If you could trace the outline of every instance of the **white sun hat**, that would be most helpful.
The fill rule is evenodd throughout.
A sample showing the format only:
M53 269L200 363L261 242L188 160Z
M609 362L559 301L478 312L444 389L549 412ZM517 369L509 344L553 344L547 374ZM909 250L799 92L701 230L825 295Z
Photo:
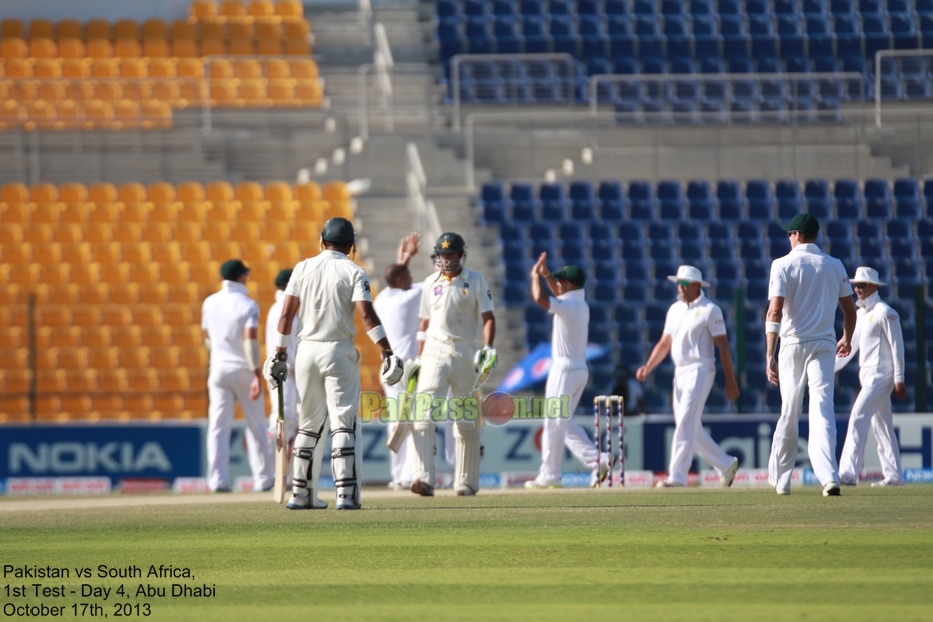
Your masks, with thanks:
M698 268L687 265L683 265L678 268L677 274L674 276L668 276L668 280L676 283L677 281L684 280L700 283L703 286L708 287L711 285L707 282L703 281L701 272Z
M885 283L881 282L877 270L865 266L856 268L855 276L850 279L850 283L866 283L878 285L886 285Z

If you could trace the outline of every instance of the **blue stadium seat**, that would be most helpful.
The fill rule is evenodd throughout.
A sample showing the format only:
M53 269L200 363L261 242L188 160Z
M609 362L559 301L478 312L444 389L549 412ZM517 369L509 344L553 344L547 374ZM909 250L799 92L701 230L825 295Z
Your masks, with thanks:
M826 4L825 0L804 0L802 10L805 17L816 16L826 16Z
M859 0L858 5L858 10L861 15L866 16L879 16L883 14L882 0ZM841 2L847 0L834 0L834 2Z
M904 78L903 87L903 95L905 99L929 100L931 96L931 89L930 80L925 76L920 77L908 77Z
M524 46L524 40L518 33L517 24L516 20L511 16L497 16L493 24L493 36L495 40L497 53L502 54L513 54L522 53Z
M892 241L895 239L904 239L913 242L913 233L912 224L910 220L903 218L894 218L886 223L885 228L885 233L888 240Z
M748 207L748 218L752 220L764 221L771 220L773 216L772 204L773 200L770 183L764 180L749 180L746 185L746 199Z
M688 218L695 220L711 220L715 212L715 204L710 187L709 182L703 180L699 181L690 181L687 186Z
M671 226L667 223L660 221L648 223L647 232L647 237L649 241L664 240L662 241L673 242L673 232Z
M603 25L603 21L599 16L593 15L583 15L579 17L578 28L582 54L583 58L602 57L606 55L609 38L604 31Z
M832 240L826 245L826 252L831 256L844 261L850 261L855 259L854 246L852 242L840 239ZM873 241L868 243L873 249L876 242Z
M516 16L516 7L513 0L493 0L492 14L495 16Z
M439 19L442 19L446 17L459 17L459 4L454 0L439 0L436 4L436 14Z
M780 44L780 57L785 60L795 56L804 56L804 38L801 32L800 25L798 18L794 15L777 15L777 33Z
M772 57L777 55L776 39L773 25L773 21L770 16L760 15L748 15L748 30L751 43L751 54L753 58Z
M469 53L474 54L488 54L493 52L493 40L489 31L489 21L487 17L470 17L466 19L465 32Z
M631 24L628 17L621 15L610 15L607 25L607 33L609 40L609 53L611 57L616 58L625 57L623 58L633 57L635 53L635 43L637 39L633 34Z
M666 51L666 57L670 58L681 57L688 57L692 55L692 36L689 35L685 21L681 16L665 16L663 30L663 34L667 42Z
M720 49L722 38L719 34L716 21L712 18L708 16L697 16L692 21L692 32L695 48L695 57L699 59L706 57L712 57L719 58L721 53Z
M927 15L933 15L933 0L916 0L915 9L918 14L922 16Z
M658 183L657 196L660 206L660 218L663 220L673 220L678 221L683 219L685 215L685 209L680 183L675 181L662 181Z
M837 180L834 186L834 198L836 206L836 214L838 218L856 220L861 219L863 214L861 194L858 182L851 180Z
M873 240L880 243L882 240L882 230L878 223L870 220L860 220L855 227L856 237L860 240Z
M541 219L547 221L563 221L566 217L566 201L563 184L555 183L553 184L542 184L539 191L539 199L541 203ZM533 240L535 236L530 236Z
M797 4L796 0L773 0L773 9L775 14L780 17L783 16L788 16L797 17Z
M911 178L902 178L895 181L893 192L895 204L895 215L899 218L919 218L922 216L923 208L919 185L915 179Z
M525 222L537 219L537 202L534 197L534 192L531 184L516 183L511 186L510 197L513 206L511 220L518 222Z
M772 14L768 0L746 0L745 12L749 15L770 15Z
M600 207L600 219L604 221L617 221L623 219L625 212L625 202L621 184L616 181L604 181L599 184L598 196Z
M627 0L606 0L604 9L607 16L627 16L629 12L628 9L628 4Z
M524 310L524 319L527 324L540 323L545 323L549 321L549 312L534 303L525 303Z
M717 5L717 13L720 15L743 15L744 11L740 5L739 0L718 0Z
M834 30L837 43L837 53L839 57L853 56L858 57L862 57L862 40L858 23L855 17L851 15L846 14L844 15L836 15L834 19Z
M803 211L802 206L803 208L799 183L795 180L781 180L777 182L775 189L775 196L778 206L778 218L781 220L789 220L794 215Z
M568 15L553 15L550 22L549 31L552 40L553 48L555 53L565 53L574 56L579 56L579 51L580 37L576 34L572 18Z
M577 0L576 5L576 11L578 15L588 15L603 16L599 0Z
M808 44L808 56L812 59L822 56L827 56L832 57L835 53L835 49L834 41L835 37L831 31L828 20L822 16L811 16L806 19L806 37Z
M917 258L917 250L912 240L907 238L891 238L889 241L889 254L892 259L907 258Z
M595 218L595 198L592 186L588 181L575 181L570 184L569 195L571 207L571 216L572 220L590 221Z
M448 17L443 19L438 23L437 36L439 44L439 53L444 60L448 59L455 55L463 53L465 48L464 39L461 33L459 19L455 17Z
M653 220L657 217L656 200L654 196L652 184L645 181L634 181L629 184L628 193L628 201L630 208L630 217L635 220Z
M886 0L886 12L892 16L892 17L898 14L909 14L913 13L912 0Z
M517 283L522 283L526 282L530 267L525 261L511 261L506 263L506 281Z
M891 45L887 21L884 17L867 16L863 16L862 23L862 35L864 42L864 55L869 58L874 58L876 52L880 50L890 49Z
M866 216L869 218L890 218L891 214L891 198L890 187L888 181L883 179L870 179L865 181L864 190L864 195L866 206Z
M468 17L487 17L487 3L483 0L463 0L463 14Z
M717 190L716 194L719 205L719 218L723 220L739 220L744 219L745 215L744 204L740 187L737 181L731 180L722 180L717 183Z
M928 217L919 219L916 224L916 236L919 241L933 241L933 218ZM932 272L930 276L933 276Z
M519 9L521 14L525 16L542 16L546 15L544 4L542 0L521 0Z
M744 20L739 17L727 16L723 16L720 21L720 33L722 37L722 56L728 59L734 57L746 57L748 54L748 37L745 28Z
M894 49L916 49L918 47L918 34L912 13L890 15L890 29Z
M662 57L664 53L665 39L661 33L657 18L653 15L637 14L634 25L634 32L638 40L639 51L638 54L640 58L653 57Z

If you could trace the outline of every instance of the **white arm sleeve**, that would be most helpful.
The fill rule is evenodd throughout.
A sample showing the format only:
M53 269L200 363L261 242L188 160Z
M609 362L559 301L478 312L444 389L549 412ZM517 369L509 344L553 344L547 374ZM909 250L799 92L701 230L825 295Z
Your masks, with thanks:
M244 339L244 351L249 366L253 371L260 369L262 365L260 355L260 350L259 341L255 339L246 338L248 339Z

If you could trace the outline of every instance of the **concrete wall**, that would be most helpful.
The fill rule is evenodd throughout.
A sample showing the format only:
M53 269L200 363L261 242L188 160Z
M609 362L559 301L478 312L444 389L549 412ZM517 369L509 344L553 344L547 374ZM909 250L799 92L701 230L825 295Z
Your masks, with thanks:
M120 19L134 19L140 22L150 18L160 18L166 20L182 19L186 17L192 0L0 0L0 19L16 18L26 21L43 18L55 21L68 18L86 21L93 19L106 19L113 21Z

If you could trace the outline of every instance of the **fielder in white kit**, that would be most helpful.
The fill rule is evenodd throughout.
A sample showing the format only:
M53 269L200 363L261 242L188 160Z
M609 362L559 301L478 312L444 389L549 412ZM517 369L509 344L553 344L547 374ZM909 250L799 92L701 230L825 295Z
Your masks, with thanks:
M586 275L579 266L570 265L553 274L548 270L546 253L542 253L531 271L531 295L536 304L553 314L551 364L545 389L545 397L569 396L569 414L575 413L589 376L585 356L590 311L585 296ZM564 446L593 473L591 484L597 486L608 474L608 458L603 458L603 464L599 465L597 447L572 416L544 419L542 442L542 463L536 478L525 483L525 487L531 489L562 488L561 468ZM542 276L555 297L546 295L539 283Z
M295 268L285 291L285 301L276 336L276 353L266 361L263 374L273 384L287 373L287 349L295 315L300 313L300 333L295 365L298 394L299 424L292 461L292 496L286 507L295 510L313 509L313 492L309 483L311 465L327 419L330 423L332 443L331 465L335 483L337 510L360 509L361 459L357 429L360 394L359 352L355 348L354 309L358 312L370 338L382 348L383 364L382 374L388 384L396 383L402 375L402 362L393 355L383 327L372 306L369 280L365 271L347 256L355 251L355 235L351 221L337 217L326 221L321 236L322 252L317 256L300 262Z
M729 400L735 400L740 394L734 373L730 349L721 308L706 297L701 288L710 286L696 267L683 265L679 267L676 275L667 278L677 284L679 300L669 308L661 338L653 349L646 364L636 371L636 378L642 383L669 353L675 366L673 397L673 412L675 419L668 478L657 483L658 488L685 487L688 483L688 472L695 452L720 472L720 482L723 487L730 487L739 466L738 459L724 452L702 426L701 417L716 376L714 346L718 349L725 377L725 393Z
M904 484L900 452L893 425L891 398L892 391L899 400L907 397L904 379L904 346L899 313L879 298L878 286L883 285L876 270L868 267L858 267L854 277L850 280L858 297L856 324L852 340L852 349L848 356L836 358L835 371L839 371L859 353L859 374L861 389L853 405L839 467L840 483L844 485L856 485L862 468L869 421L877 441L877 448L884 478L871 486L899 486Z
M796 462L798 442L798 424L805 390L809 388L809 430L808 453L814 473L823 487L823 496L840 496L840 488L835 451L836 433L833 399L835 357L849 355L856 318L851 286L841 261L823 253L814 243L819 230L818 219L808 214L799 214L781 227L789 234L791 252L772 262L769 290L770 301L766 319L767 377L771 384L780 386L782 402L781 415L775 427L769 464L769 482L780 496L790 494L792 472ZM843 336L837 343L834 328L834 318L837 305L842 309L844 316ZM782 343L776 360L778 337Z
M297 336L299 332L299 319L296 315L293 321L290 343L286 351L288 356L288 375L283 389L284 413L284 433L287 450L285 455L291 457L298 426L297 391L294 362L297 349ZM267 357L271 357L276 351L277 326L284 306L285 295L284 291L292 275L293 269L284 269L279 272L274 281L276 287L275 302L267 313L265 332ZM274 453L278 415L278 387L270 386L271 406L267 435L269 446L269 460L274 463ZM313 500L313 509L326 509L328 504L317 497L318 485L324 452L316 452L312 466L312 482L311 489L315 492ZM326 421L323 435L327 433Z
M249 276L249 269L240 259L231 259L222 264L220 271L223 281L221 290L205 299L202 308L201 326L204 339L210 350L210 368L208 380L209 405L207 439L208 484L213 492L231 492L231 484L229 475L230 439L236 402L240 403L247 423L246 438L248 458L254 481L253 486L254 491L270 490L274 483L273 463L269 458L268 438L266 434L260 370L261 364L258 339L259 305L249 297L246 286Z
M417 393L426 393L436 398L447 398L449 388L455 398L472 397L478 377L477 372L488 375L497 362L497 355L493 347L496 326L491 293L482 275L463 266L467 249L464 239L458 233L446 232L437 239L432 257L439 271L426 279L422 293L419 330L420 370ZM454 487L458 496L474 496L479 490L481 428L476 421L458 420L454 426L456 457ZM424 496L433 496L435 487L436 424L429 413L416 410L412 433L414 450L412 492ZM477 340L482 331L484 345L480 349Z
M408 265L410 259L419 251L419 235L413 232L402 240L396 262L386 269L384 277L388 287L379 293L373 304L376 312L382 321L395 354L404 361L413 360L418 357L417 334L420 321L419 314L421 299L422 283L414 284ZM408 490L412 482L412 467L409 457L411 442L410 438L406 438L397 452L389 451L392 480L389 485L394 490ZM396 399L405 389L402 384L388 385L383 381L384 395ZM398 423L394 422L389 425L388 435L390 438Z

